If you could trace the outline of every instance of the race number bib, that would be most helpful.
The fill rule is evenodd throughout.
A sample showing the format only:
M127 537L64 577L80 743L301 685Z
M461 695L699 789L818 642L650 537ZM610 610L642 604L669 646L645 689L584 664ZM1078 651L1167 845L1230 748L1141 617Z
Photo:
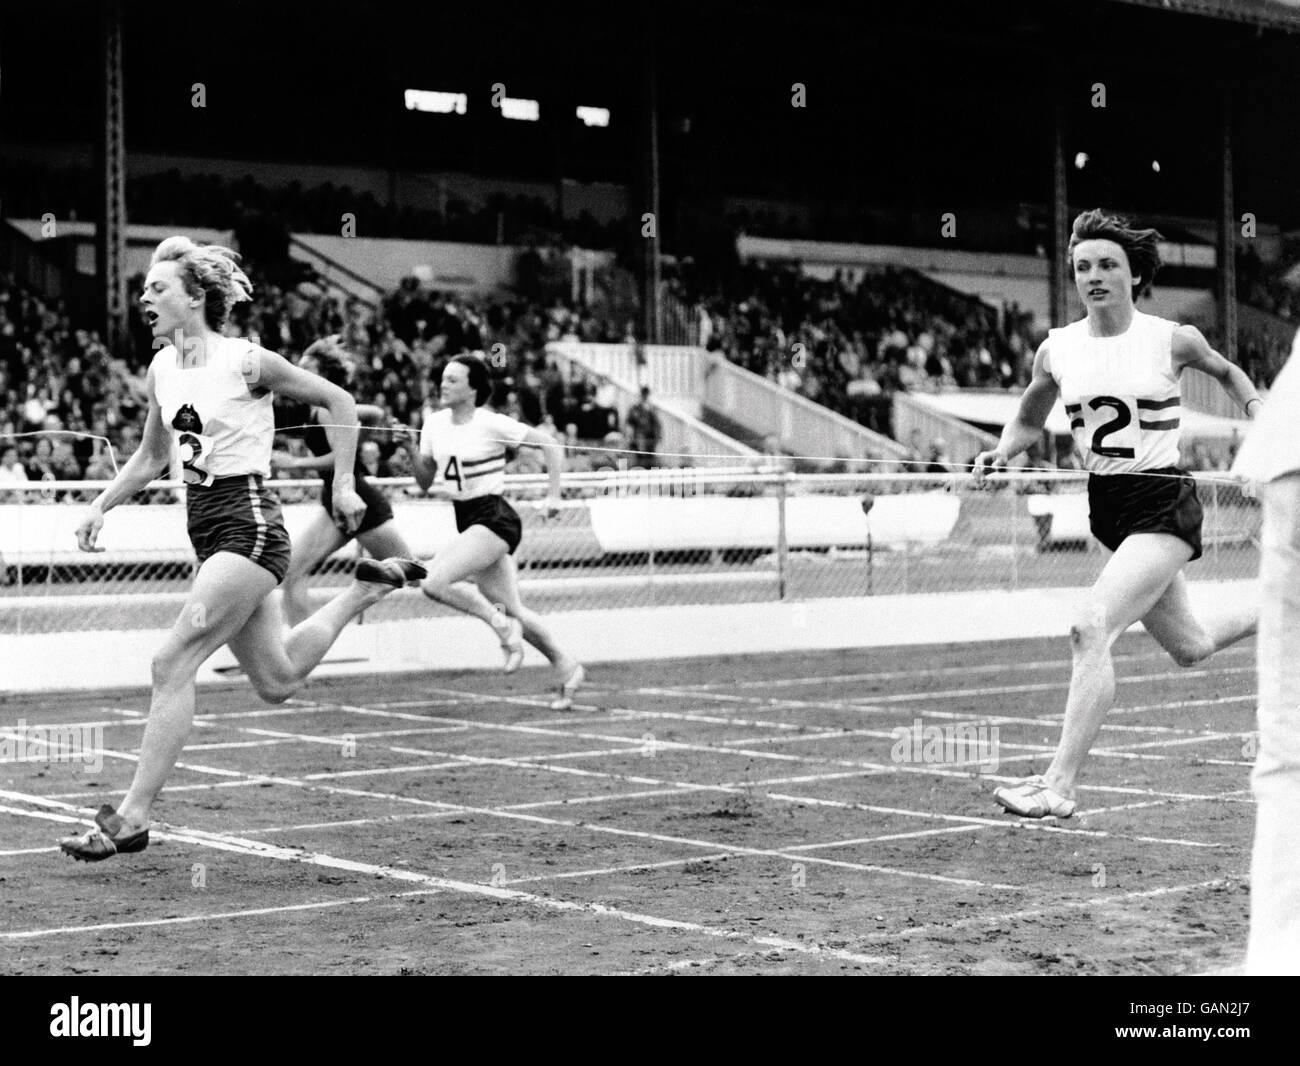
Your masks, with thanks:
M214 443L213 438L189 431L174 431L174 436L179 454L182 470L182 479L186 485L210 485L215 478L206 470L206 459L211 455Z
M1134 459L1141 444L1141 433L1136 399L1131 396L1100 395L1082 398L1078 404L1068 404L1066 410L1071 419L1071 428L1081 451L1089 451L1098 456L1117 459Z
M462 492L464 487L459 460L457 456L453 455L449 457L443 472L443 479L449 485L455 483L455 491Z
M203 434L203 421L194 406L186 403L178 410L171 423L174 438L179 454L182 470L182 479L186 485L210 485L214 479L207 470L205 459L212 454L214 439Z

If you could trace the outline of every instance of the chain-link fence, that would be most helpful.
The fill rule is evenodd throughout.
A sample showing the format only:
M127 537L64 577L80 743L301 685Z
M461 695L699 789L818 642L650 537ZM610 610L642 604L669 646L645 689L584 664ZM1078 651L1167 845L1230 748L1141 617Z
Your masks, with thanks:
M537 505L545 494L544 477L512 476L506 490L524 519L524 539L516 554L523 598L538 611L564 610L1089 585L1101 569L1102 551L1088 533L1086 479L1078 473L1012 473L979 490L967 475L803 475L684 469L565 475L565 506L549 518ZM107 515L97 554L79 552L74 535L85 504L103 487L98 483L47 482L0 489L0 634L152 628L170 626L184 599L195 564L186 531L182 488L155 485ZM1204 511L1204 556L1186 570L1192 581L1254 578L1258 565L1259 505L1225 477L1201 476L1197 482ZM398 528L418 557L429 558L456 533L450 503L425 497L406 478L386 481ZM319 515L316 481L276 481L291 536ZM307 581L316 600L345 582L360 548L351 543L317 566ZM367 619L413 618L447 611L413 589L388 596Z

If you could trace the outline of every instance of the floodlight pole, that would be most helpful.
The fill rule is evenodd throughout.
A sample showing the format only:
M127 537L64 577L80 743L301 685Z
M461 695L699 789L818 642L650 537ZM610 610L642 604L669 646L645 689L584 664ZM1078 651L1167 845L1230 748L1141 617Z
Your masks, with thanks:
M652 224L647 235L643 236L643 255L641 277L642 307L642 324L641 335L645 343L659 343L660 230L663 224L660 208L656 50L656 17L654 3L646 3L644 10L643 37L645 112L646 116L644 189L648 200L647 210L653 215ZM635 221L639 233L646 234L644 220L639 216Z
M124 111L122 49L123 25L122 0L104 0L101 9L99 44L102 76L100 80L100 127L97 145L97 161L103 192L97 207L95 242L96 265L100 288L100 309L106 347L116 354L126 339L126 291L124 269L126 218L125 200Z
M1068 245L1068 195L1065 153L1065 108L1060 76L1053 76L1054 103L1053 110L1053 170L1052 225L1049 243L1049 278L1051 323L1056 329L1066 325L1068 313L1067 296L1069 281L1066 266L1066 249Z
M1237 363L1237 315L1235 251L1236 243L1234 208L1233 111L1233 95L1230 83L1225 82L1221 87L1220 110L1221 139L1220 205L1217 241L1218 321L1221 334L1221 352L1230 362Z

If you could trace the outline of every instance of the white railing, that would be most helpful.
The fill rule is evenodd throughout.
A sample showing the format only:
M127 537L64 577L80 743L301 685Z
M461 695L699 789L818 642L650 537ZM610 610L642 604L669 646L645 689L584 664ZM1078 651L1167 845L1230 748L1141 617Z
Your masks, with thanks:
M708 406L758 437L773 437L783 447L804 456L821 459L850 458L904 459L908 451L895 440L870 430L848 418L700 348L650 344L642 348L643 363L638 363L635 346L561 342L548 345L548 352L569 357L618 384L628 388L650 387L652 398L668 399L698 409Z
M1184 370L1180 376L1181 399L1184 406L1190 410L1223 417L1238 418L1242 417L1242 413L1238 405L1227 396L1218 381L1197 370L1188 368Z
M709 355L702 396L704 404L757 435L776 438L780 446L804 457L825 460L844 458L906 459L908 450L896 441L873 431L833 411L734 364L719 355Z
M740 461L761 459L760 453L691 416L659 404L655 400L672 395L651 386L651 403L659 417L662 433L659 441L658 462L668 466L731 466ZM627 412L641 397L635 384L628 384L627 358L635 365L635 355L611 350L626 347L615 345L556 345L548 346L567 374L571 365L579 366L591 374L605 377L615 390L621 425L626 425ZM674 373L682 373L687 361L682 358L682 350L668 351L663 366ZM643 457L628 455L628 466L646 465Z
M289 240L291 256L311 266L330 295L345 298L356 298L373 308L378 306L385 294L382 287L330 258L322 252L301 241L291 234Z
M1228 396L1218 382L1199 371L1187 369L1180 376L1182 404L1190 410L1228 418L1241 419L1243 414L1237 403ZM1252 333L1274 342L1284 351L1289 350L1296 334L1296 323L1239 301L1238 306L1238 333ZM1191 317L1188 322L1209 333L1217 329L1216 305L1211 302L1201 314Z
M688 304L669 291L666 284L662 284L657 305L658 311L658 338L662 345L692 347L700 345L700 306Z
M548 353L575 360L588 369L627 389L638 390L643 385L650 388L652 398L699 402L704 374L705 356L701 349L669 345L645 345L641 347L643 362L638 363L636 346L631 344L598 344L579 342L553 342L547 346Z
M897 392L893 401L893 426L900 442L910 442L914 432L918 431L923 452L935 441L941 439L945 442L949 456L954 462L966 463L980 452L997 446L998 438L955 417L938 411L903 392Z

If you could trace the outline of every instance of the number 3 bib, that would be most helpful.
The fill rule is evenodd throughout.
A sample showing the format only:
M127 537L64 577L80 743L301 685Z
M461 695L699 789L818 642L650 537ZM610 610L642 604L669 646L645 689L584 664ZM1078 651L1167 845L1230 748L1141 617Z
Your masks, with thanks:
M202 434L203 423L193 406L186 404L179 409L172 422L173 436L177 447L182 468L182 480L188 485L210 485L214 479L205 467L204 459L212 454L214 439Z

